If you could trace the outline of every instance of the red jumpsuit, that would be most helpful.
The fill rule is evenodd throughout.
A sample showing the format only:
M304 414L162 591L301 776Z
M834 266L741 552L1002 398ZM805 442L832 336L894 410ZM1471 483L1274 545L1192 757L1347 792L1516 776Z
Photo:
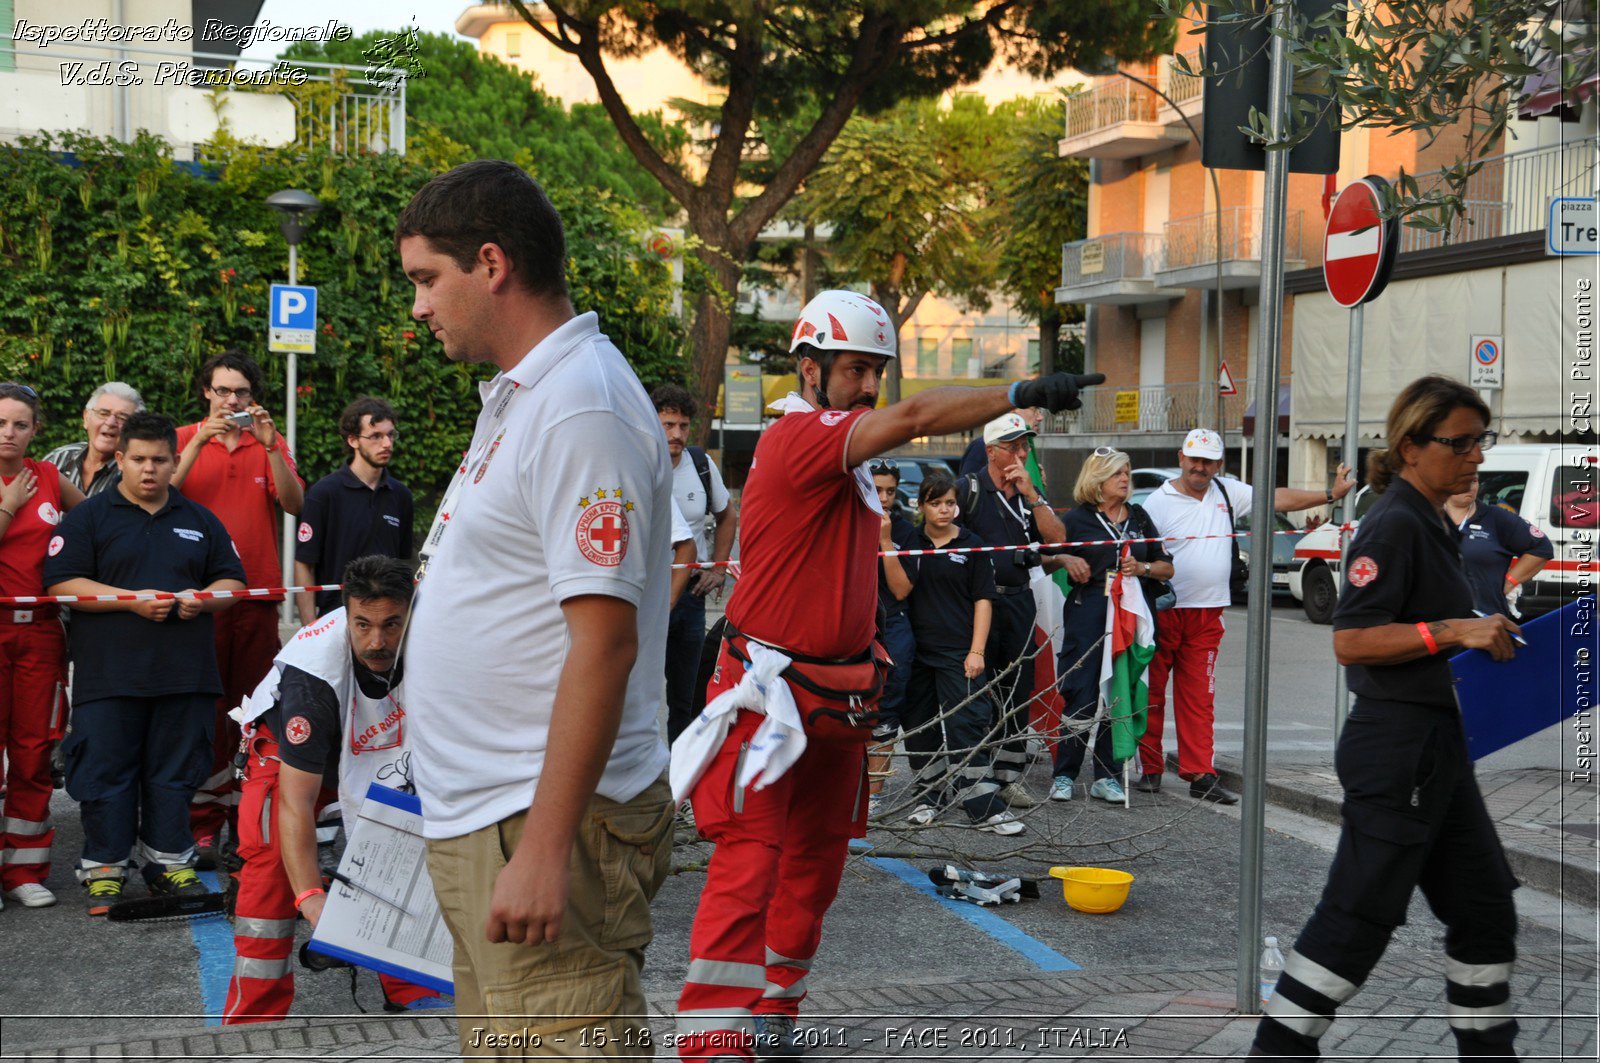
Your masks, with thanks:
M691 793L697 826L716 846L693 925L687 978L678 1003L677 1029L680 1058L752 1057L753 1015L767 1013L798 1014L825 914L837 891L850 840L865 833L864 743L820 741L809 735L805 753L781 778L761 791L735 792L734 779L743 748L762 721L760 715L742 710ZM730 625L763 643L812 657L842 659L870 646L876 626L878 514L871 480L846 467L847 439L864 410L789 413L762 436L742 503L742 577L727 608ZM725 643L707 700L736 684L744 671Z
M65 641L56 605L44 606L0 606L0 751L6 763L3 821L0 825L0 889L10 890L27 883L42 883L48 878L54 829L49 814L52 783L49 759L52 740L62 729L61 696L64 681ZM59 471L52 465L24 458L24 466L37 477L37 492L22 505L0 539L0 597L43 595L43 569L49 545L62 516Z
M276 1021L286 1017L294 998L293 952L297 915L293 890L283 866L279 844L277 795L279 774L278 742L264 724L257 729L246 772L239 809L239 856L246 862L240 876L234 919L235 968L229 984L222 1021L224 1025ZM392 1003L403 1004L438 995L435 991L384 974L378 974L386 996ZM339 797L335 790L324 788L315 803L317 812Z

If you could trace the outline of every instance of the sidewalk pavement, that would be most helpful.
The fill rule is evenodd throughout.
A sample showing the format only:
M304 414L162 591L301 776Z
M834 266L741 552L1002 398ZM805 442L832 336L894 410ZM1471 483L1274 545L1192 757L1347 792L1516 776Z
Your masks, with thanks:
M900 1061L1113 1058L1157 1060L1240 1059L1248 1048L1257 1019L1236 1013L1233 976L1213 969L1133 969L1113 974L1078 972L1018 978L833 989L812 993L807 1002L808 1060L875 1059ZM455 1017L442 1012L406 1017L338 1016L297 1019L245 1028L208 1028L152 1040L105 1043L79 1042L2 1058L32 1060L142 1059L147 1060L204 1060L245 1057L257 1060L346 1059L429 1060L456 1058ZM1443 1007L1442 955L1411 954L1387 957L1323 1041L1324 1058L1408 1060L1456 1058ZM1586 946L1519 959L1512 989L1522 1030L1518 1046L1522 1059L1596 1059L1594 950ZM659 1056L670 1059L672 995L656 995L649 1003Z
M1478 772L1478 782L1512 868L1522 883L1591 909L1600 908L1600 818L1600 792L1594 780L1574 783L1569 772L1556 769L1526 768ZM1343 792L1332 767L1288 766L1267 769L1266 796L1267 804L1338 823ZM1224 787L1239 790L1242 785L1239 760L1219 756L1215 762ZM1168 762L1175 772L1175 759Z

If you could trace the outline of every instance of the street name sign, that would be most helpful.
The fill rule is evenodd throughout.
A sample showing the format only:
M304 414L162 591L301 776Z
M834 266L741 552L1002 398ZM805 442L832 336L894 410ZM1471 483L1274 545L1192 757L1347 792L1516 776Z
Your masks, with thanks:
M1600 201L1593 197L1554 197L1550 203L1547 227L1546 251L1548 256L1600 255Z

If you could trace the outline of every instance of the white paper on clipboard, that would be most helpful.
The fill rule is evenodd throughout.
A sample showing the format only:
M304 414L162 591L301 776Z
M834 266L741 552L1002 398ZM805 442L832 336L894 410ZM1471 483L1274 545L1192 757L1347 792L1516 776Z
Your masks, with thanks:
M453 942L439 909L426 864L420 803L415 796L373 783L369 787L339 866L339 873L367 889L358 889L336 881L330 885L327 900L308 947L313 950L444 993L453 993Z

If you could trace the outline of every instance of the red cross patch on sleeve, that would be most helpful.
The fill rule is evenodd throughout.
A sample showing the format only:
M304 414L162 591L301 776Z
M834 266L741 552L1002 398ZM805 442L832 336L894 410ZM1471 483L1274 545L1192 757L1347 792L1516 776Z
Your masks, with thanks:
M285 725L285 736L290 743L297 745L305 743L311 736L312 728L306 717L297 715L288 720Z
M611 567L620 565L626 554L630 537L629 513L634 506L621 499L621 488L611 492L597 488L591 497L581 498L579 504L582 511L576 526L576 539L580 551L585 558L596 565Z
M1363 556L1352 561L1349 576L1349 582L1354 586L1359 588L1369 585L1378 577L1379 567L1371 557Z

